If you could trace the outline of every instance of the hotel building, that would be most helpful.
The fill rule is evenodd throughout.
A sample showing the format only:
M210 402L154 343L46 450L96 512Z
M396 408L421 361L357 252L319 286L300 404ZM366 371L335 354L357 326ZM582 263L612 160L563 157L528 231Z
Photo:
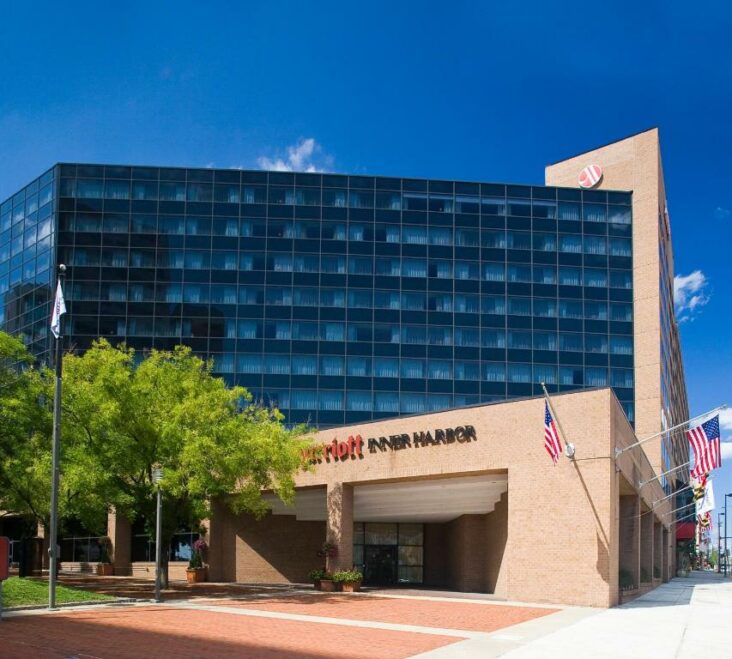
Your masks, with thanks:
M301 581L317 563L315 552L327 537L339 546L337 565L362 567L372 584L419 584L491 592L511 598L611 605L620 600L620 573L629 574L632 593L674 572L672 498L654 507L675 485L664 477L639 489L639 483L687 461L688 448L680 436L665 437L613 459L614 450L688 418L682 360L673 309L673 259L657 129L653 129L548 166L542 186L307 173L59 164L0 205L0 316L4 330L21 336L41 361L50 358L48 320L55 265L68 265L64 348L83 351L99 336L143 350L185 344L214 362L217 375L249 389L259 401L279 406L289 423L309 422L324 442L346 443L347 453L301 475L294 509L273 501L273 513L261 522L230 514L222 503L210 521L212 578L242 581ZM542 381L552 395L566 438L577 446L577 457L553 468L543 449ZM110 518L118 570L147 570L149 543L132 540L128 523ZM184 555L185 540L179 539L173 558Z

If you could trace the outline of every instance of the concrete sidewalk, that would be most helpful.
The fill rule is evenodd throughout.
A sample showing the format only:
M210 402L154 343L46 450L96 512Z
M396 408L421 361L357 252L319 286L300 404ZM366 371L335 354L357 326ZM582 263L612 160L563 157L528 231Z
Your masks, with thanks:
M482 638L471 639L420 655L426 659L455 659L459 657L504 657L508 659L546 659L574 657L591 657L595 659L646 659L697 659L701 656L730 656L732 649L732 581L714 573L694 572L692 577L675 579L626 605L588 615L582 615L557 629L558 616L549 616L511 627Z

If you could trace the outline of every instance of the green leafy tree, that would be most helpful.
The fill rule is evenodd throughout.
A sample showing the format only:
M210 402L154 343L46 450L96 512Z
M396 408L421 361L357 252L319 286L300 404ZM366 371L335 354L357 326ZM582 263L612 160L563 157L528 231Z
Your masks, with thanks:
M33 368L34 360L20 340L0 331L0 510L19 514L38 523L47 525L49 513L51 457L51 413L45 397L48 384L47 372Z
M154 521L155 499L154 468L159 465L163 471L164 514L163 547L168 547L175 531L183 525L193 528L209 515L210 502L220 496L235 510L263 514L267 508L261 497L262 489L271 489L286 501L294 496L294 476L303 465L302 450L307 443L304 428L288 429L283 425L280 412L251 403L251 396L243 387L228 388L222 379L212 376L212 364L194 356L188 348L180 347L171 352L153 351L140 360L131 348L113 346L101 339L81 356L69 355L64 361L62 490L71 499L67 509L83 519L95 511L111 508L133 520L140 513L148 522Z

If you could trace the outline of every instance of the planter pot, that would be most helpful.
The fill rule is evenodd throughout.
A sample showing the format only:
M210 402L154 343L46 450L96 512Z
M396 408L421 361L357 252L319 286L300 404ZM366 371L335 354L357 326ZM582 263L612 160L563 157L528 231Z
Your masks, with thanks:
M112 576L114 573L114 566L109 563L98 563L96 567L96 574L99 576Z
M342 592L356 592L360 591L361 582L359 581L352 582L346 581L348 582L342 582L341 586Z
M206 581L206 567L200 568L187 568L186 573L187 583L190 584L198 583Z
M319 580L314 580L313 584L315 590L322 590L321 584L321 580L317 579Z
M320 589L324 592L336 592L336 583L329 579L321 579L320 582Z

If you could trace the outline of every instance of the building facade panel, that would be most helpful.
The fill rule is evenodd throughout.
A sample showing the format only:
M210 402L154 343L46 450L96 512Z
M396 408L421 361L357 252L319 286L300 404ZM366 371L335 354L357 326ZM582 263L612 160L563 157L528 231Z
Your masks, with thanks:
M318 428L536 394L543 380L551 391L612 385L633 420L632 194L547 187L312 174L85 165L58 165L57 262L68 264L66 347L83 351L99 336L143 350L185 344L214 362L215 371L229 382L246 386L258 400L277 405L291 422L309 422ZM5 326L14 331L24 320L11 304ZM32 327L42 337L47 309ZM40 355L48 346L35 343Z

